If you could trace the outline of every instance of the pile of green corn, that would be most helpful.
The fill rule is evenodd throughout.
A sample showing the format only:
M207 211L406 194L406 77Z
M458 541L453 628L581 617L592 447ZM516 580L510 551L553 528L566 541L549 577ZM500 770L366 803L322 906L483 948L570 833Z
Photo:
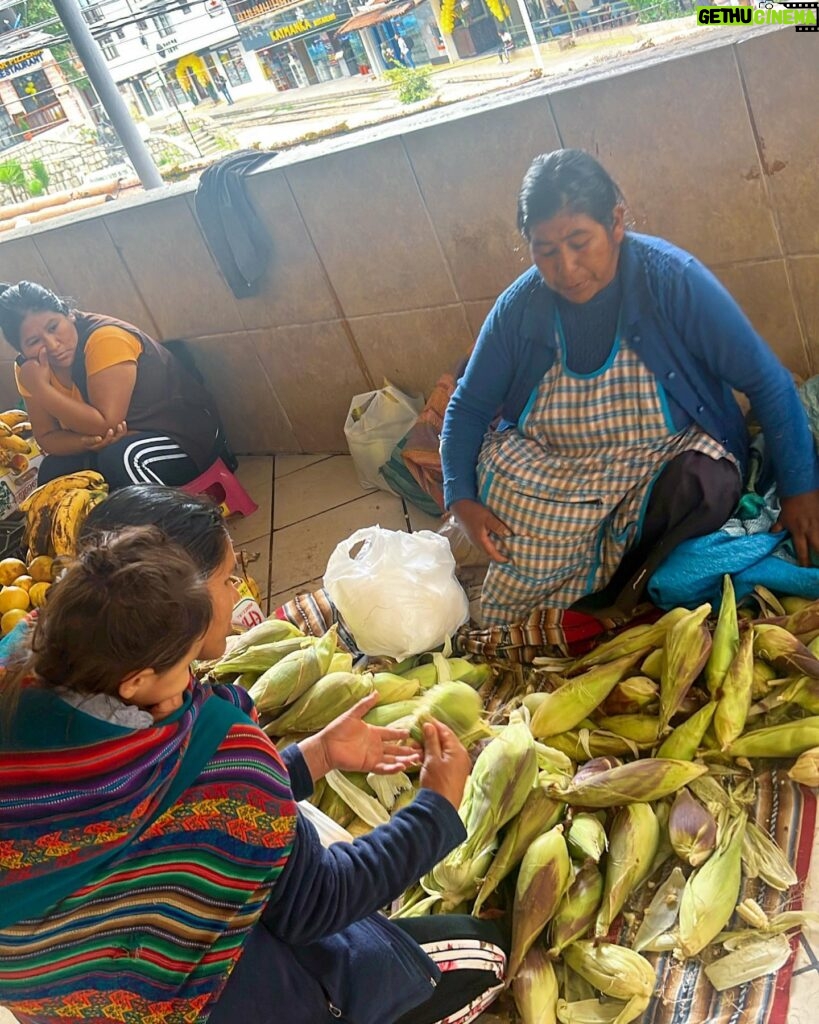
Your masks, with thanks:
M658 986L655 968L645 954L671 952L680 959L700 958L710 985L721 991L778 970L790 956L789 934L814 921L812 915L788 910L769 916L753 899L740 899L744 880L756 879L785 894L798 878L776 841L754 822L755 776L772 759L787 759L792 780L819 786L819 603L762 594L763 619L738 610L729 578L716 622L709 606L670 611L653 624L632 627L575 660L557 659L534 669L500 673L491 666L436 654L374 671L354 672L350 655L337 652L334 629L319 638L305 637L287 623L269 621L248 632L210 672L212 678L239 682L251 691L267 731L281 747L317 731L375 689L381 698L366 720L405 727L420 740L422 721L431 716L444 720L476 756L460 810L468 838L404 896L393 912L398 916L453 912L504 918L511 929L510 989L522 1024L626 1024L642 1016ZM312 802L355 836L381 824L413 798L418 781L403 773L389 778L332 772L317 786Z

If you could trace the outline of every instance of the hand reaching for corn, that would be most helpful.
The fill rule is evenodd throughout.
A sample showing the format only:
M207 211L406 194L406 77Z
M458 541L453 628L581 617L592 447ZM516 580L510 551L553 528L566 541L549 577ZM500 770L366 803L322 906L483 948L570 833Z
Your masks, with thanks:
M469 755L454 732L436 719L423 724L424 751L420 777L421 787L430 789L447 799L456 809L460 806L466 782L472 767Z
M332 769L390 775L400 772L421 763L421 754L417 747L406 744L408 733L406 729L371 726L362 719L378 702L379 694L375 691L358 702L315 735L302 741L299 746L315 782Z

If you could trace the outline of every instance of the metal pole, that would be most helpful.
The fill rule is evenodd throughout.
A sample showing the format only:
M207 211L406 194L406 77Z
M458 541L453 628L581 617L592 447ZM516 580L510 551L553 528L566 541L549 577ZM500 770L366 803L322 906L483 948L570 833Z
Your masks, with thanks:
M55 8L99 98L143 185L146 190L162 187L164 182L147 146L140 136L123 99L116 86L96 41L93 37L83 17L77 0L54 0Z
M542 57L527 7L526 0L517 0L521 15L536 63L541 72L545 73L545 68Z

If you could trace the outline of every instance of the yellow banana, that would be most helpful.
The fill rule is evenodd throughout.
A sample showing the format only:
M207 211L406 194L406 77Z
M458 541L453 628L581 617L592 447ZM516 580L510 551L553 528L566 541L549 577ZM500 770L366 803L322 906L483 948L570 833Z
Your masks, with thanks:
M16 436L23 436L32 432L32 427L30 421L26 420L12 427L12 433Z
M106 486L104 479L98 472L86 470L58 477L37 488L21 503L20 508L25 514L34 513L40 508L46 505L54 506L67 492L76 489L94 490Z
M8 427L13 428L29 419L28 413L23 410L15 409L0 412L0 423Z
M6 436L0 436L0 446L15 453L30 454L30 445L22 438L12 433Z
M64 495L54 510L51 534L52 547L56 556L72 555L76 553L79 530L90 509L105 496L104 492L76 489Z

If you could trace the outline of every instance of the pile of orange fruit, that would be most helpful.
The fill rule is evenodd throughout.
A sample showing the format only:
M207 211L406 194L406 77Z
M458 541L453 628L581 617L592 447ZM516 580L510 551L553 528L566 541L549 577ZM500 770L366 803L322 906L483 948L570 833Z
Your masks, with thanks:
M45 603L48 590L53 581L54 569L53 559L48 556L37 556L28 565L17 557L8 557L0 560L0 633L5 636L34 608L40 607Z

